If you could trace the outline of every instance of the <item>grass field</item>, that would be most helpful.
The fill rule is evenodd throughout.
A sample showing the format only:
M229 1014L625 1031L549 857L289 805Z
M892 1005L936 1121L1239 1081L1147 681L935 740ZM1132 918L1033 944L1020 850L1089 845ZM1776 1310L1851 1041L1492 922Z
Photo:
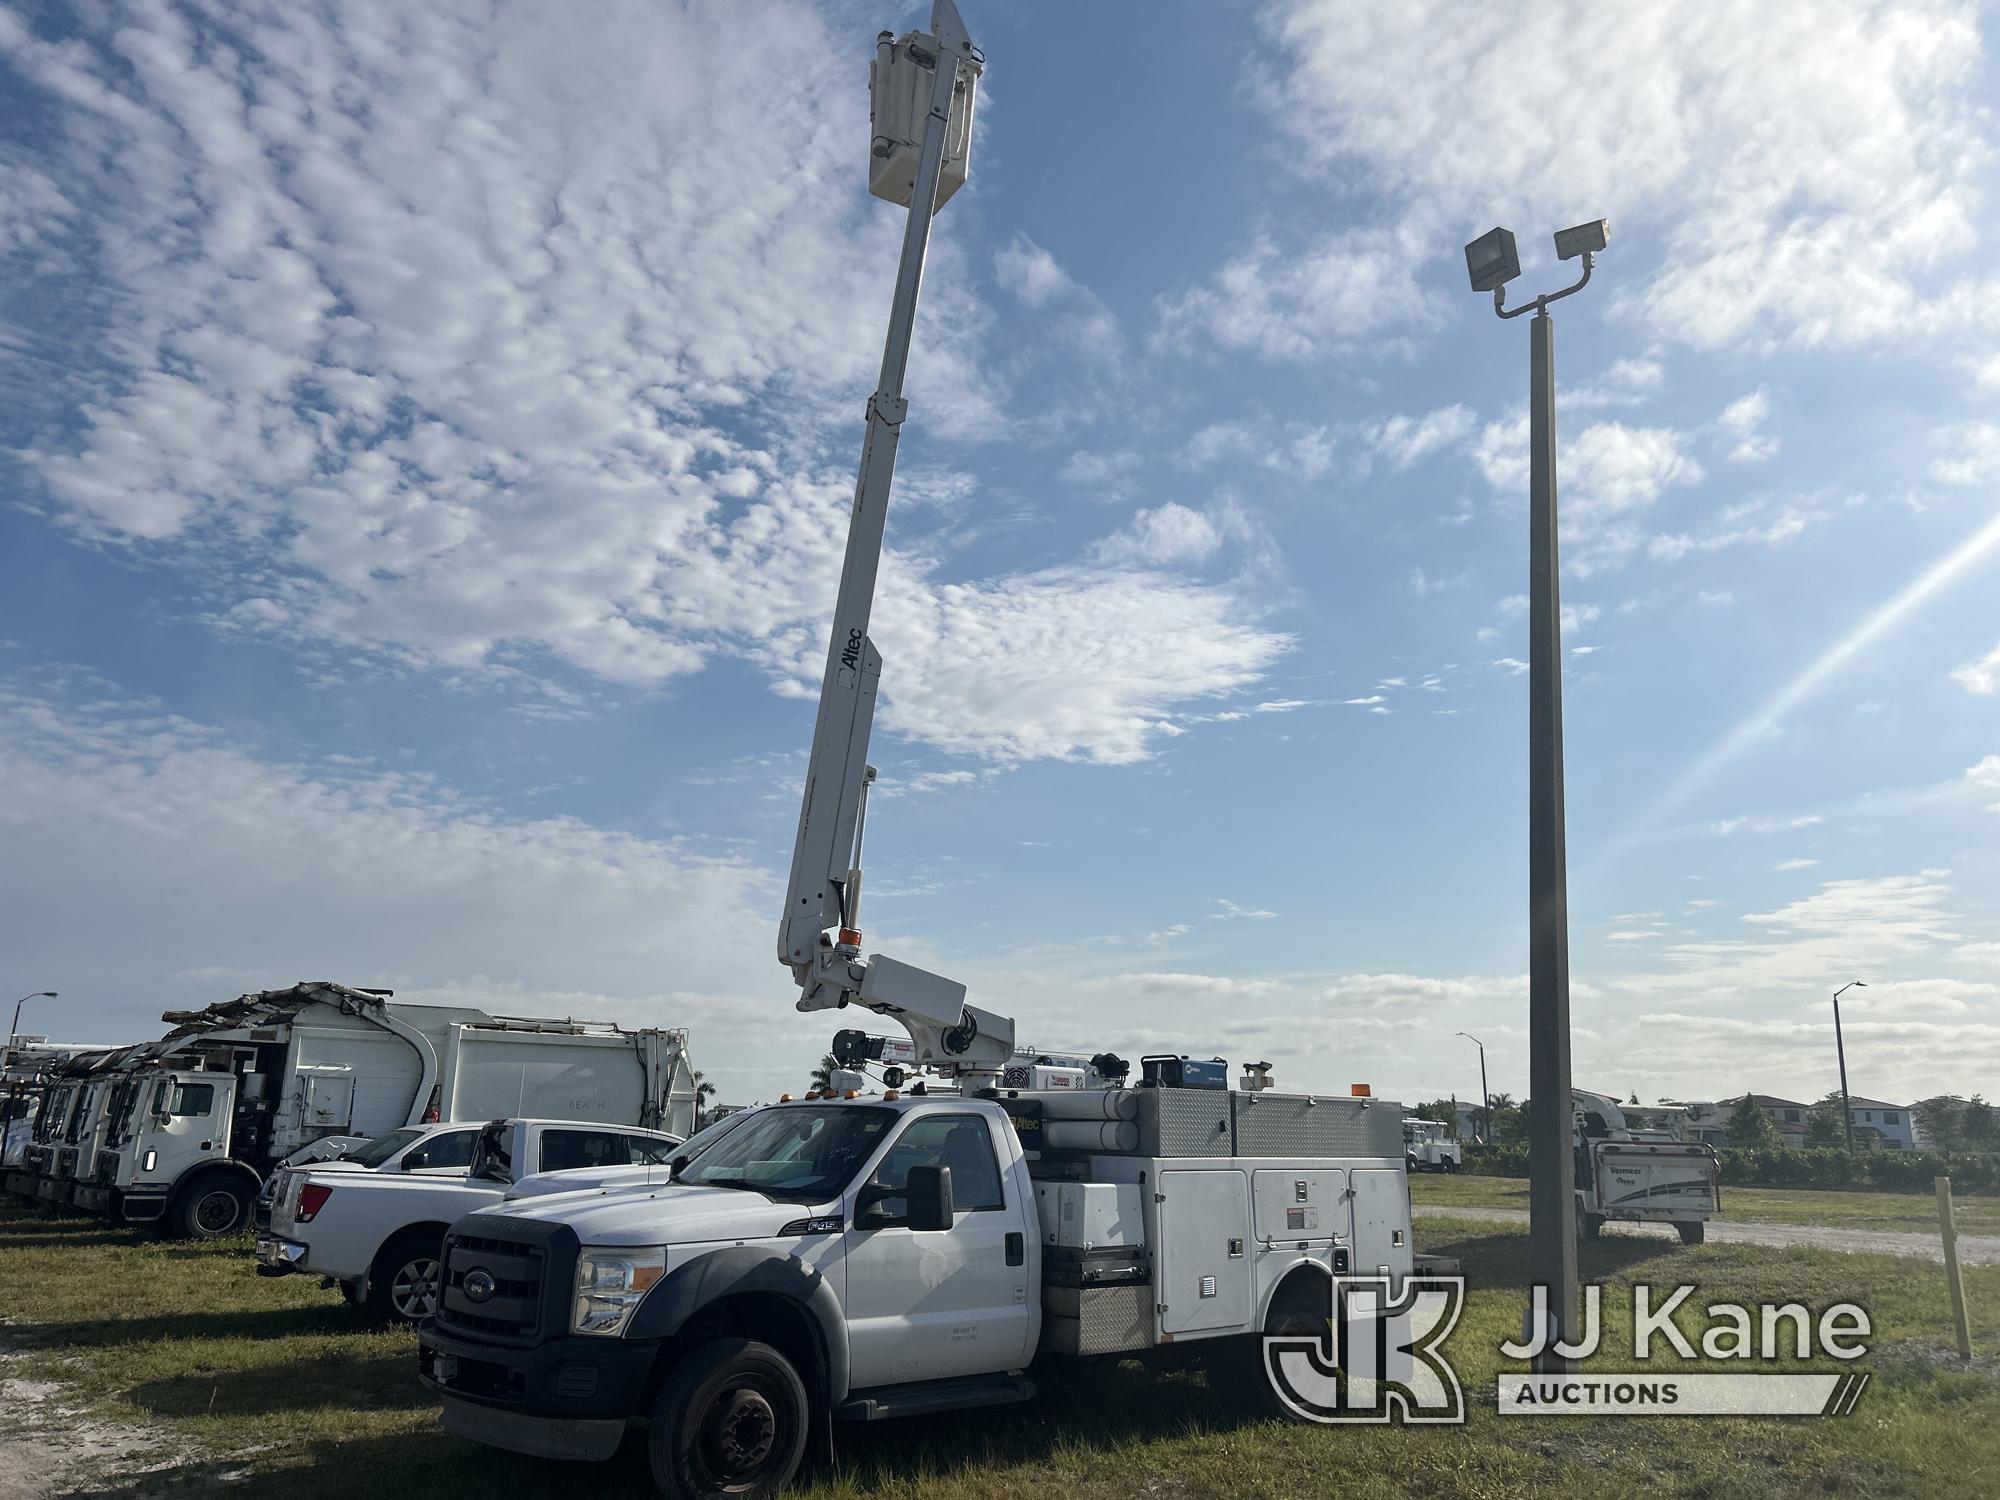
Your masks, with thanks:
M1929 1193L1917 1194L1727 1187L1722 1190L1724 1219L1937 1234L1939 1229L1935 1196ZM1465 1174L1413 1174L1412 1197L1416 1205L1449 1208L1528 1209L1528 1180ZM2000 1235L2000 1197L1967 1195L1954 1198L1954 1219L1961 1234Z
M1843 1419L1499 1418L1492 1409L1500 1339L1517 1330L1526 1282L1525 1237L1511 1227L1428 1218L1418 1226L1422 1248L1462 1257L1471 1285L1466 1314L1449 1347L1472 1408L1465 1428L1308 1428L1232 1423L1218 1414L1200 1374L1160 1375L1134 1364L1078 1368L1026 1408L843 1431L839 1467L805 1487L812 1496L1017 1497L1055 1487L1086 1496L1317 1496L1345 1491L1436 1500L1495 1500L1524 1495L1724 1497L2000 1495L2000 1360L1961 1369L1944 1350L1951 1326L1942 1279L1934 1265L1897 1258L1617 1238L1583 1246L1585 1278L1605 1283L1612 1356L1601 1367L1630 1369L1628 1284L1696 1282L1719 1298L1862 1302L1876 1319L1871 1384L1856 1414ZM0 1402L0 1443L69 1444L96 1422L152 1452L104 1457L87 1477L94 1497L283 1493L290 1500L428 1497L639 1496L647 1493L643 1447L631 1441L610 1464L589 1469L508 1457L445 1437L414 1371L410 1333L370 1331L308 1278L256 1279L243 1245L195 1248L0 1208L0 1313L15 1396ZM2000 1348L2000 1267L1967 1271L1978 1347ZM61 1382L60 1399L18 1400L46 1382Z

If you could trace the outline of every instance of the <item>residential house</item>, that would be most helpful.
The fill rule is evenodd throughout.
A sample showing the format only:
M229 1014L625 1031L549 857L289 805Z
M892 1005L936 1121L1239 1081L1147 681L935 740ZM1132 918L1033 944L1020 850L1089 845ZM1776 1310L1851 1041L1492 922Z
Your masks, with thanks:
M1893 1150L1912 1150L1917 1148L1916 1129L1908 1107L1860 1096L1850 1096L1848 1102L1857 1147Z

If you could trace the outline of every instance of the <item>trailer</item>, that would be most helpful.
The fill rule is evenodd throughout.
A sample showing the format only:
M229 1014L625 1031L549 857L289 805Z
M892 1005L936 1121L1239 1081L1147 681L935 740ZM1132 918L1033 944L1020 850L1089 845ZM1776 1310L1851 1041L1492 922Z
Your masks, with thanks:
M1706 1221L1721 1214L1720 1161L1712 1146L1676 1140L1672 1111L1632 1106L1636 1118L1628 1120L1625 1107L1609 1096L1573 1089L1573 1138L1577 1234L1584 1238L1596 1238L1606 1222L1671 1223L1685 1245L1704 1243Z
M36 1163L35 1196L118 1221L159 1225L173 1235L217 1236L246 1227L260 1182L280 1161L326 1137L371 1137L407 1124L530 1115L621 1123L688 1134L694 1121L695 1085L683 1030L633 1030L587 1021L498 1017L473 1009L394 1002L390 994L320 981L251 994L194 1012L168 1012L166 1037L127 1052L67 1104L64 1145L78 1152L74 1174L64 1177L57 1157Z

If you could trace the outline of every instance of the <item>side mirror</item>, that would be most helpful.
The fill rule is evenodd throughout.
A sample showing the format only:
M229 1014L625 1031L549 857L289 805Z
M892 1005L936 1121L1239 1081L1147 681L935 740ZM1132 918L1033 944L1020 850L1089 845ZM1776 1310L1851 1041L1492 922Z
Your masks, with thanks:
M954 1222L954 1211L951 1170L948 1166L923 1165L910 1168L906 1184L908 1211L908 1227L916 1231L937 1231L952 1229Z

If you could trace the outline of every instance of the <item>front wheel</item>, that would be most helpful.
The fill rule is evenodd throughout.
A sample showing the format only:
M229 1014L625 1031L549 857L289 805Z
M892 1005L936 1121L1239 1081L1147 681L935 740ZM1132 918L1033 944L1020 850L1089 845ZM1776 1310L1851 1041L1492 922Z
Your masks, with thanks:
M1579 1213L1577 1220L1579 1238L1593 1240L1599 1238L1605 1221L1598 1215L1587 1213Z
M1698 1246L1705 1242L1705 1221L1683 1221L1677 1223L1676 1227L1682 1243L1687 1246Z
M652 1412L649 1458L656 1491L674 1500L775 1496L791 1479L802 1463L808 1437L810 1405L804 1384L790 1361L774 1347L745 1338L717 1339L694 1350L676 1366L663 1385Z
M175 1238L204 1240L224 1238L241 1230L248 1224L252 1199L242 1184L225 1178L217 1178L194 1184L180 1196L170 1221L171 1232Z

